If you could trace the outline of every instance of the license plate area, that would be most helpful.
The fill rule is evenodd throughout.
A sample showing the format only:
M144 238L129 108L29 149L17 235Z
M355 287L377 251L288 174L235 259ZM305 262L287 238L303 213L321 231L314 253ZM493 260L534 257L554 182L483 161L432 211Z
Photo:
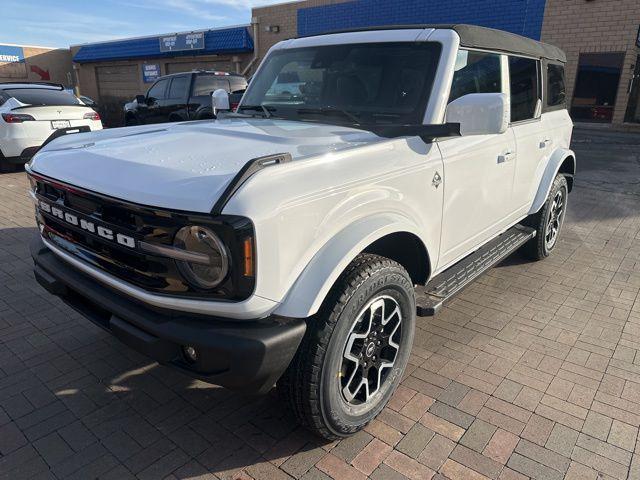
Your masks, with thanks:
M52 129L59 129L68 128L71 126L69 120L53 120L55 121L51 121L51 125Z

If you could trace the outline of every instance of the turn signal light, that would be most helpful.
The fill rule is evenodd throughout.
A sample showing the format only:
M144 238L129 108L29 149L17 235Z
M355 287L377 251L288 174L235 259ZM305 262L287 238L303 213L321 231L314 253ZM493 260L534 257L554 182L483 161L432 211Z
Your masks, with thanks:
M22 123L25 121L33 121L36 119L30 115L26 114L2 113L2 117L6 123Z
M244 261L243 270L243 275L246 277L254 277L254 261L253 246L253 242L251 237L246 237L243 243L243 257Z
M100 115L96 112L95 111L93 112L89 112L84 114L83 118L86 119L92 120L93 121L97 121L101 120L101 119Z

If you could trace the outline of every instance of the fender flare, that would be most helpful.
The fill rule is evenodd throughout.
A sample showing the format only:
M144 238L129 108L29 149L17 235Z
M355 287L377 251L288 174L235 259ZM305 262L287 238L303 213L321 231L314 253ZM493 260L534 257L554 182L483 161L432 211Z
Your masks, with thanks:
M297 318L307 318L317 312L329 291L340 275L356 256L377 240L389 234L403 232L411 233L421 238L417 228L405 217L392 213L385 213L359 219L342 230L321 247L293 284L284 299L273 313L278 316Z
M564 161L570 157L572 160L572 168L571 175L575 175L576 167L575 154L571 149L559 148L551 155L541 178L540 183L532 204L528 212L529 215L538 212L545 202L549 193L550 188Z

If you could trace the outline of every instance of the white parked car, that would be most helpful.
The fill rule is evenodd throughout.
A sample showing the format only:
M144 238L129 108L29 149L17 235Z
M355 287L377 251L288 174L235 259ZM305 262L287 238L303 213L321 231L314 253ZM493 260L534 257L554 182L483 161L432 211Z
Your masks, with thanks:
M360 430L383 409L399 383L410 356L417 314L434 315L445 301L486 270L519 248L534 260L546 257L557 247L575 171L575 155L569 148L573 126L565 105L564 53L555 47L503 32L468 26L390 27L285 40L272 48L256 72L238 110L218 120L114 129L56 139L39 152L28 167L40 231L31 248L38 282L131 347L192 376L238 390L264 393L276 385L301 423L326 438L340 438ZM283 99L277 82L282 76L300 79L299 93ZM229 108L225 92L213 95L216 109Z
M59 135L103 129L99 114L86 105L72 94L65 91L62 85L47 83L0 83L0 171L4 172L13 170L15 166L24 164L37 152L46 141Z

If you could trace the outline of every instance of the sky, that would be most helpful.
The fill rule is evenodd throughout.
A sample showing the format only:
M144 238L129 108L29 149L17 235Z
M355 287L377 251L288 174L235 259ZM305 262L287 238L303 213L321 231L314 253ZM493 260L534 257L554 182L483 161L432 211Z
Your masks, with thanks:
M0 21L0 43L55 47L66 47L77 44L121 38L177 32L250 23L252 7L280 3L286 0L67 0L0 0L2 13Z

